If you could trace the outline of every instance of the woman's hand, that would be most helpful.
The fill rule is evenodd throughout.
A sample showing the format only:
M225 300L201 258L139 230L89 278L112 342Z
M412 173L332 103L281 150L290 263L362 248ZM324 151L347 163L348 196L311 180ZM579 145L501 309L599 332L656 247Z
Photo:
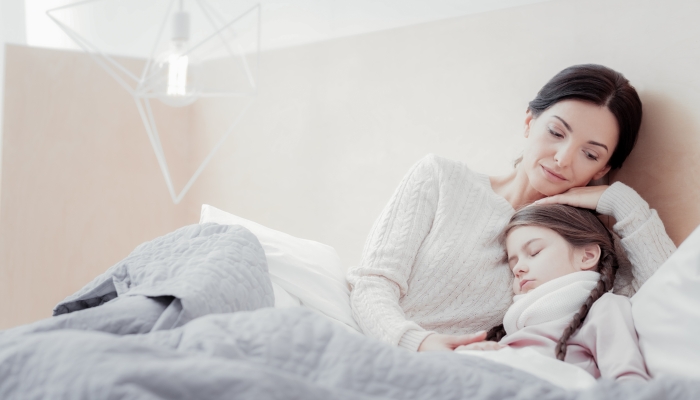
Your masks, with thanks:
M601 185L599 186L594 186L578 187L572 188L563 193L544 198L536 201L532 204L538 205L551 204L563 204L581 208L583 208L595 210L603 193L609 186L607 185Z
M482 331L474 334L464 335L454 335L436 334L438 333L431 334L424 339L418 349L419 352L426 351L454 351L457 347L483 341L486 336L486 331Z
M506 346L494 341L484 341L480 342L472 343L468 345L460 346L454 350L456 351L465 350L471 350L490 351L499 350L508 346Z

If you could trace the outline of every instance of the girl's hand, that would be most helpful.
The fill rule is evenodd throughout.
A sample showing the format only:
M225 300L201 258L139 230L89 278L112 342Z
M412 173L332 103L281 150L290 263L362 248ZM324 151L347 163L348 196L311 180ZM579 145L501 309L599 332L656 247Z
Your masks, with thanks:
M563 204L581 208L583 208L595 210L603 193L609 186L607 185L601 185L599 186L594 186L578 187L572 188L563 193L544 198L536 201L532 204L538 205L549 204Z
M454 350L456 351L465 350L471 350L490 351L499 350L508 346L506 346L494 341L484 341L480 342L472 343L468 345L460 346Z
M474 334L466 335L454 335L436 334L438 333L431 334L424 339L418 349L419 352L426 351L454 351L457 347L483 341L486 336L486 331L482 331Z

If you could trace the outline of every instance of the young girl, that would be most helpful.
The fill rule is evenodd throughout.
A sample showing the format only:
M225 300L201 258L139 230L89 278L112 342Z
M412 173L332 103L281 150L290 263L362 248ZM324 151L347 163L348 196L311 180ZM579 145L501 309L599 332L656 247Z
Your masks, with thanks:
M508 310L502 324L489 331L485 342L462 346L460 350L493 350L507 346L513 348L529 347L544 355L579 366L596 378L633 378L650 379L638 346L638 340L631 316L631 305L627 297L610 293L618 266L610 233L590 211L563 205L532 205L519 210L511 219L502 234L507 253L507 261L513 273L514 302Z

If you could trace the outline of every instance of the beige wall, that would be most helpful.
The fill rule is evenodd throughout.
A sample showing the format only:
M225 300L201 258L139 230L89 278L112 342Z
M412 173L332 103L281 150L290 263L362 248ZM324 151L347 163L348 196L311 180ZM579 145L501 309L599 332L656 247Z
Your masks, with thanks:
M133 100L85 54L15 46L7 46L6 91L0 226L0 329L51 315L53 305L125 256L138 244L197 220L196 206L186 203L176 207L171 201ZM170 138L164 138L164 145L171 154L184 153L187 146L187 113L167 115L156 116L172 122Z
M644 124L637 147L624 169L614 176L638 189L667 222L669 234L679 244L700 221L700 174L693 173L700 165L700 112L691 105L700 103L700 47L695 45L700 33L695 17L700 11L700 3L692 1L582 1L560 0L266 53L262 58L261 93L241 128L222 150L191 194L196 203L206 202L285 231L333 244L348 265L358 262L365 234L409 166L428 151L466 162L475 169L494 174L507 171L520 146L521 126L527 103L551 76L568 65L587 62L600 63L622 71L638 88L645 105ZM213 120L222 112L213 112L204 119Z
M677 244L700 222L700 183L699 179L700 126L700 77L695 70L700 61L700 27L694 22L700 6L696 1L560 0L264 53L261 58L260 89L252 107L180 206L172 205L132 99L84 55L13 46L8 53L2 196L0 210L0 302L8 305L0 315L0 328L50 315L51 306L128 253L136 244L195 220L200 203L207 203L280 230L335 246L347 266L358 262L365 235L408 167L429 151L468 163L472 168L492 174L506 173L518 152L525 108L540 86L556 72L569 65L585 62L601 63L622 71L638 88L646 109L638 147L616 178L633 185L659 212ZM244 106L242 99L228 102L194 104L189 111L161 115L175 127L187 126L169 150L182 158L180 176L193 169Z

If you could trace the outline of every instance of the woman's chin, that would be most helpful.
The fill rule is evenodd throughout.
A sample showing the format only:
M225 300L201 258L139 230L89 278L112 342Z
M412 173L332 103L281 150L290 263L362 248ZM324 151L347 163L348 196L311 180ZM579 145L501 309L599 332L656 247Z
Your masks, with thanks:
M541 194L543 197L547 197L555 195L560 194L570 189L569 181L563 181L555 183L550 181L540 174L532 172L536 171L529 170L527 174L530 186L537 192Z
M532 188L543 196L548 197L560 194L571 188L567 185L560 184L556 184L546 181L534 180L536 181L531 181Z

